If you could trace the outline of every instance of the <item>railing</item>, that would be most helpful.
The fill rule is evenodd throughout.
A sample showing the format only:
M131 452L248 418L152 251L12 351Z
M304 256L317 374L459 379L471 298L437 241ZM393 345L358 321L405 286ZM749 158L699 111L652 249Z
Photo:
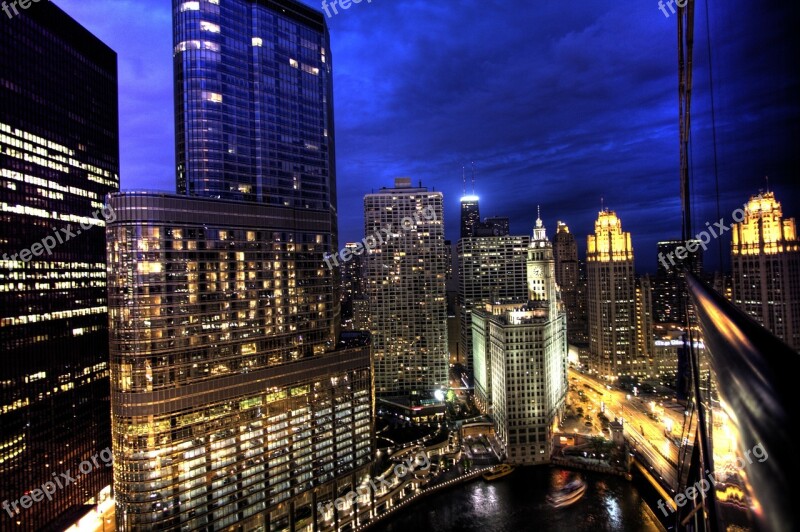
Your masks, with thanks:
M800 530L800 513L796 511L797 502L792 500L792 481L800 480L800 457L795 440L791 436L800 426L800 418L794 405L798 387L793 370L800 358L799 354L721 296L692 273L686 272L688 289L695 306L710 371L709 383L700 402L707 411L730 422L724 428L738 448L737 465L745 493L745 501L757 527L762 530ZM718 522L710 528L726 528L724 506L730 506L718 497L719 486L709 491L710 496L706 501L706 512L719 517ZM709 420L700 429L711 443L716 457L718 449L714 441L718 428ZM705 469L716 467L709 455L695 465ZM694 479L701 479L709 473L700 472Z

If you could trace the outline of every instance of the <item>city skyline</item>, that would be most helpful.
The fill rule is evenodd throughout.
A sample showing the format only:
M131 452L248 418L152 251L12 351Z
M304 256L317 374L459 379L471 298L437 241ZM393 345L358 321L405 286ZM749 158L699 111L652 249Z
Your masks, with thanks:
M633 226L638 271L656 272L656 242L679 238L680 206L673 170L677 160L674 57L674 22L651 5L575 6L566 18L557 6L543 6L533 10L518 2L487 10L479 4L439 8L427 2L383 3L371 2L329 18L337 74L335 78L340 242L361 240L360 197L399 176L413 175L445 193L445 219L457 221L463 169L476 162L476 193L489 208L482 216L509 215L512 234L525 234L536 217L532 207L539 203L551 218L566 222L577 236L590 233L602 200ZM698 13L695 63L694 120L698 179L696 223L701 226L731 212L767 182L785 200L788 216L797 216L800 188L792 178L800 167L791 147L800 132L800 105L790 97L800 83L788 63L793 40L784 21L799 15L793 6L766 11L741 1L711 21L721 199L719 217L715 206L704 13ZM133 5L65 0L55 2L120 53L121 97L122 189L172 190L174 163L172 136L171 46L168 8L155 0ZM446 38L442 54L427 54L428 34L444 32L445 27L473 27L475 39ZM738 76L738 62L760 65L758 75ZM738 129L737 109L751 109L747 132ZM384 55L374 50L387 50L403 68L388 70ZM717 269L718 251L710 247L707 262L709 271ZM509 193L536 183L537 197ZM458 225L448 222L446 238L457 242ZM729 269L728 239L722 239L722 260ZM394 46L391 35L404 34L407 47ZM526 39L530 27L539 30L540 39ZM513 111L520 106L532 111L522 116ZM322 7L306 0L305 4L319 11ZM448 142L431 140L435 132ZM585 246L579 245L579 256L585 257ZM382 126L388 119L398 127ZM560 186L573 181L578 187Z

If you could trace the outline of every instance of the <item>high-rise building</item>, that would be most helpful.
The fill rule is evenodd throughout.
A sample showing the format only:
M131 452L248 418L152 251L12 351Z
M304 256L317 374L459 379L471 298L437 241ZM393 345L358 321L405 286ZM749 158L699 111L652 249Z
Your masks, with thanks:
M364 257L359 247L359 243L347 243L344 248L350 251L350 260L341 262L340 267L341 291L341 298L342 306L341 310L342 324L342 328L348 330L360 330L355 327L355 308L357 300L363 300L366 296L365 290L363 260Z
M687 307L689 299L683 271L688 270L697 275L703 275L703 250L699 246L700 242L696 240L691 251L686 247L687 243L680 240L658 241L658 259L657 273L653 280L653 311L654 321L660 323L686 323Z
M636 300L634 259L630 233L623 232L621 221L614 212L606 209L601 211L595 224L595 234L587 237L588 316L590 347L589 370L603 378L615 378L622 375L632 375L637 366L636 317Z
M636 327L637 355L632 361L631 375L639 377L647 377L654 376L655 372L654 354L655 350L655 343L653 313L653 290L651 280L647 274L636 279Z
M482 307L487 303L505 303L525 301L527 297L526 266L530 236L493 236L489 237L470 237L461 239L456 247L459 265L459 286L457 304L457 311L460 323L459 360L469 368L473 368L471 312L474 307Z
M492 236L506 236L510 234L510 223L508 217L489 217L484 219L484 221L477 224L475 228L475 236L483 237Z
M105 194L119 189L119 151L116 53L49 1L21 8L13 20L0 21L0 257L0 344L3 358L0 380L0 501L10 501L12 510L0 509L0 530L62 530L86 512L86 506L110 492L111 468L102 465L77 476L78 465L110 447L108 356L108 326L104 224L114 216L105 206ZM51 497L31 500L31 492L71 469L75 478Z
M364 197L365 235L389 234L375 249L369 250L365 260L367 291L370 308L370 326L373 342L376 395L401 395L413 393L429 393L448 384L447 308L446 297L447 253L445 247L442 193L411 185L410 178L397 178L394 188L383 188Z
M129 192L110 197L117 219L108 225L109 296L115 485L118 527L123 530L157 529L218 530L235 525L251 530L261 527L324 528L317 502L334 499L342 485L356 486L368 472L372 450L372 390L369 345L336 351L329 333L333 304L323 261L331 222L329 212L218 199Z
M354 345L352 338L338 346L338 268L329 268L325 260L337 246L330 57L325 16L291 0L233 0L226 2L173 2L177 119L178 195L130 192L111 197L119 216L107 229L110 278L111 370L117 525L121 530L154 529L218 530L235 525L247 529L331 529L343 517L320 512L318 503L333 500L341 488L353 489L367 476L373 447L371 366L369 345Z
M557 231L553 239L553 251L555 262L556 280L561 290L562 298L566 309L568 326L567 331L569 342L580 347L587 343L588 337L585 298L585 287L581 285L581 277L580 264L578 258L577 243L574 236L565 223L559 221L557 225Z
M479 403L482 409L491 413L498 439L509 462L517 464L538 464L550 462L553 432L563 412L567 390L567 353L566 318L555 277L555 266L551 244L548 240L541 219L537 219L526 263L528 294L527 302L497 305L487 304L483 309L475 308L472 318L476 397L480 386L484 395Z
M781 203L777 201L773 192L764 192L750 197L740 221L732 226L733 301L738 307L752 316L773 333L795 349L800 349L800 250L794 218L784 218Z
M460 229L460 238L465 238L475 236L477 228L480 223L479 200L478 196L472 195L464 195L460 201L461 208Z

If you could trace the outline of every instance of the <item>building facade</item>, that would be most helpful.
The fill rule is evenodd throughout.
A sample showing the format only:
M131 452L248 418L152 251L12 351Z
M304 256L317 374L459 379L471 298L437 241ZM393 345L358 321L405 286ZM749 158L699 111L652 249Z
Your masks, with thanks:
M460 201L460 238L465 238L475 236L477 228L480 223L479 198L474 195L464 195Z
M680 240L658 241L658 263L656 276L652 279L653 287L653 309L654 321L658 323L686 323L687 311L691 310L689 306L689 299L684 276L684 270L688 270L699 276L703 274L703 249L699 247L700 242L696 240L693 246L694 252L685 248L687 243ZM677 248L682 248L679 254Z
M631 375L648 378L655 374L655 343L653 313L653 289L651 279L647 274L636 279L636 333L637 351L631 367Z
M577 241L565 223L558 221L557 230L553 240L553 251L555 262L556 280L561 290L562 298L566 309L568 325L567 329L568 341L579 349L588 349L588 333L587 328L585 279L581 275L581 265L578 259Z
M482 307L487 303L504 303L525 301L527 297L527 274L526 267L530 236L492 236L463 238L458 242L457 249L459 268L459 287L457 301L457 311L460 323L459 358L467 368L473 369L471 313L473 307Z
M781 204L772 192L765 192L751 197L744 210L743 220L733 225L731 254L732 262L733 300L735 304L796 350L800 350L800 250L794 218L784 218Z
M373 340L376 395L401 395L413 393L428 393L448 385L447 301L446 296L447 255L444 236L443 195L423 187L413 187L409 178L397 178L394 188L385 188L364 197L365 235L381 235L377 247L366 252L365 266L370 314L370 330Z
M372 393L369 346L351 347L337 351L330 335L333 299L322 259L330 226L329 212L226 200L143 193L121 193L110 198L118 218L107 227L111 337L111 370L117 514L118 529L199 530L238 526L301 530L325 520L316 510L320 498L330 497L343 486L355 486L368 471L372 450Z
M110 446L108 359L108 327L104 225L114 214L105 207L105 195L119 189L119 151L116 53L50 2L41 2L0 23L0 257L0 341L4 362L0 368L0 496L13 510L0 509L0 530L62 530L86 513L86 504L98 503L110 491L111 467L97 467L65 486L54 497L31 502L30 493L52 479L52 474L72 470Z
M528 302L498 305L488 304L473 311L472 325L475 356L475 379L476 397L482 393L479 404L484 411L491 413L497 437L509 463L522 465L548 463L551 457L553 432L564 410L567 388L567 359L566 316L555 279L555 266L551 244L547 239L541 219L537 219L534 235L528 251L527 270Z
M636 321L636 297L634 259L630 233L623 232L621 221L614 212L607 209L600 212L595 225L595 234L587 236L587 266L588 296L587 300L590 347L589 367L591 372L603 378L613 379L622 375L632 375L639 365L637 361Z

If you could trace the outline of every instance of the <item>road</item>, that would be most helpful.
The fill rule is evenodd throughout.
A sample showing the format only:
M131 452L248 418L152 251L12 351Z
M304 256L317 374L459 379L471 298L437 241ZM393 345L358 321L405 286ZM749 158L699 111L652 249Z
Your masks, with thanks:
M588 404L592 405L591 412L593 419L601 408L601 404L605 405L606 416L610 419L619 418L623 420L624 433L628 440L636 443L643 455L647 457L659 475L664 477L671 485L675 486L675 476L678 460L678 446L667 435L666 427L672 423L671 436L679 439L683 424L683 413L671 410L669 400L646 397L636 397L621 390L611 389L601 382L589 376L570 369L568 373L570 387L575 386L575 392L583 391L589 403L573 403L577 406ZM657 417L658 421L652 418L651 413Z

